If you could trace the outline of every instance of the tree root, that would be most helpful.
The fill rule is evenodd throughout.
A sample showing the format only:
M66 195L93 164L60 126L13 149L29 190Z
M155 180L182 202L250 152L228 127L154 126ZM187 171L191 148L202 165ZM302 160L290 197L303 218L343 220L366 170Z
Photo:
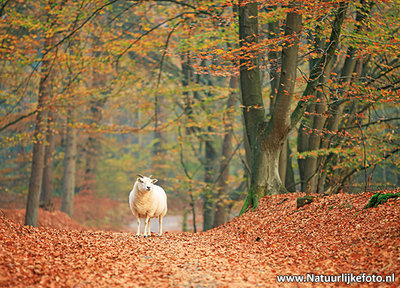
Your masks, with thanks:
M303 196L305 197L301 197L297 198L297 209L302 207L313 202L315 197L313 196Z
M396 193L381 194L379 191L378 193L372 196L367 204L363 209L372 208L372 207L376 207L380 204L386 203L388 199L400 197L400 192Z

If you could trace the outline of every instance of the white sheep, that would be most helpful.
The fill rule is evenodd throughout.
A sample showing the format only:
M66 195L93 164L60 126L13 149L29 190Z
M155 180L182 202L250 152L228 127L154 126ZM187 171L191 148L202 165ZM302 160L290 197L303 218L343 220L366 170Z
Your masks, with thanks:
M159 180L155 179L151 179L152 175L150 177L146 177L139 174L138 173L138 177L131 192L129 196L129 202L130 208L133 214L137 219L138 226L136 236L140 236L140 219L145 217L144 237L151 236L150 229L150 219L158 217L159 221L159 236L163 235L162 234L162 221L167 212L167 197L165 191L159 185L153 185Z

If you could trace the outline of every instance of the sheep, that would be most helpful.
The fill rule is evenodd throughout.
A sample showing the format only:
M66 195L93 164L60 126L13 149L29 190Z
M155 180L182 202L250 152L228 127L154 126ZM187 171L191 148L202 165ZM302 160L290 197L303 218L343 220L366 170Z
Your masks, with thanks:
M162 236L162 221L167 212L167 197L165 191L159 185L153 185L159 180L155 179L151 179L152 175L148 177L143 176L138 173L138 177L129 196L129 202L130 208L133 214L137 219L138 226L136 236L140 236L140 219L145 217L144 237L151 236L150 229L150 219L158 217L159 221L159 236Z

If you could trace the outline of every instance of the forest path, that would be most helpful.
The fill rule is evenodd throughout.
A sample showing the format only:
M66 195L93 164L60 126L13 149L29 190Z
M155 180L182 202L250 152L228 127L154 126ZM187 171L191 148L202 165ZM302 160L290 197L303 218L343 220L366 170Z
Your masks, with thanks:
M319 275L338 275L346 273L388 276L396 274L395 283L375 284L368 286L377 287L400 287L400 261L399 253L400 241L400 200L392 199L378 207L360 211L372 194L348 195L343 194L317 198L315 202L297 210L295 199L303 194L293 194L264 197L255 211L235 218L226 224L206 232L194 233L165 233L161 238L153 234L150 238L135 237L135 233L119 232L67 230L25 227L0 215L0 287L283 287L331 287L325 283L278 284L276 275L305 275L310 272ZM365 287L365 283L355 283L350 287ZM347 286L342 282L335 287Z
M1 229L1 244L0 253L1 257L0 266L0 287L24 287L31 286L62 287L193 287L253 287L259 285L264 287L272 280L264 265L260 265L265 261L261 256L234 243L227 245L226 240L221 241L211 233L165 233L161 238L154 233L150 238L135 237L134 233L73 231L39 228L23 227L3 218ZM232 239L230 241L238 243Z
M182 231L183 216L181 215L166 215L163 219L163 231L178 232ZM150 227L152 232L158 232L159 226L159 222L157 218L154 218L150 220ZM128 225L127 224L124 230L127 230L133 232L131 233L136 233L137 229L137 220L133 220L135 221L131 221ZM143 233L144 225L144 219L141 219L141 229Z

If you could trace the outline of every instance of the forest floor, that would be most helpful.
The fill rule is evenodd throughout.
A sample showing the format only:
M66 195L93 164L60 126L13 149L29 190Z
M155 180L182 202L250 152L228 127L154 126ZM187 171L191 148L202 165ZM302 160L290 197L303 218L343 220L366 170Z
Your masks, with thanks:
M150 238L135 237L133 233L88 230L61 212L43 212L42 218L49 218L39 228L25 227L17 218L0 213L0 287L312 287L349 286L342 282L334 284L316 283L278 284L276 275L304 275L311 273L318 275L338 275L345 273L385 276L395 274L395 283L371 284L367 287L400 287L400 199L392 199L376 208L361 210L374 193L367 193L355 195L341 194L317 198L314 202L296 210L296 198L304 194L290 194L264 197L257 209L248 212L215 229L198 233L178 233L166 232L161 238L153 234ZM365 287L366 283L354 283L349 287Z

